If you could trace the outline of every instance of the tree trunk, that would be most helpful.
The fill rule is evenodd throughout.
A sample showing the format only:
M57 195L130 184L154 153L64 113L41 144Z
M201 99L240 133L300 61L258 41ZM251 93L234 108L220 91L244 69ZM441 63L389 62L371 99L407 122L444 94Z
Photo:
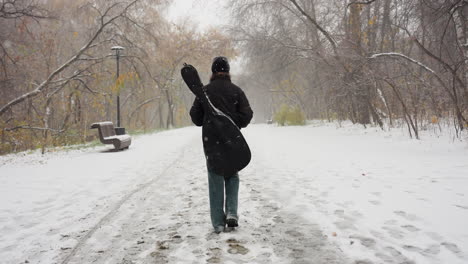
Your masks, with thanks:
M459 8L453 15L454 22L456 30L457 39L458 45L462 50L462 55L464 59L461 63L460 72L465 73L461 77L464 82L464 86L460 88L463 90L465 99L464 98L465 109L468 108L468 28L467 30L468 24L468 5L463 5L465 6Z
M361 14L362 7L358 0L351 0L350 11L348 25L349 33L349 37L348 41L356 59L350 63L352 70L350 74L354 87L351 88L355 90L356 106L356 110L357 122L364 125L370 123L369 102L369 87L359 82L366 79L363 76L362 62L361 62L363 53L362 44Z
M379 48L380 52L383 52L388 50L388 39L385 37L389 34L388 30L390 29L391 20L390 22L390 5L392 0L384 0L383 15L382 19L381 36L380 46Z
M44 116L43 120L43 124L45 129L43 132L43 140L41 149L41 153L44 155L48 144L49 134L49 119L51 111L50 106L51 98L49 98L46 103Z
M159 122L159 126L160 128L164 128L165 126L164 127L163 115L161 101L159 104L158 102Z

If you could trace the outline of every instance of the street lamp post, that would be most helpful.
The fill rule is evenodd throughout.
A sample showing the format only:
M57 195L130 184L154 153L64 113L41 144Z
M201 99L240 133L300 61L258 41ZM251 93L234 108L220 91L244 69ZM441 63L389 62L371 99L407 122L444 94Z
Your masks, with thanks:
M120 108L120 89L118 89L117 98L117 121L116 134L118 135L125 134L125 128L123 128L121 127ZM118 81L119 77L119 67L120 51L124 50L124 48L120 46L114 46L110 49L113 50L115 50L116 54L116 63L117 67L116 78L116 82Z

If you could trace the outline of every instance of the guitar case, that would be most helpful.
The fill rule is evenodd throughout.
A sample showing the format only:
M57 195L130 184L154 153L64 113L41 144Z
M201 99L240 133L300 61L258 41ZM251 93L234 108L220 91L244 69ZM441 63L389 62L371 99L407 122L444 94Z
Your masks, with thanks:
M207 161L207 166L209 170L219 175L226 177L232 176L247 166L251 159L251 153L248 145L240 130L232 119L217 108L212 104L206 92L195 67L184 62L184 66L181 70L181 74L184 81L188 87L201 103L203 107L205 116L202 128L202 137L204 150Z

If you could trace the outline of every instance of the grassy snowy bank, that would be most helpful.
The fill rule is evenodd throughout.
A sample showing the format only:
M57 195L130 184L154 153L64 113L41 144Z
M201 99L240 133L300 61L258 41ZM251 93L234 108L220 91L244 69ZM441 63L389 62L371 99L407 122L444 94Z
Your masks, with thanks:
M83 144L78 144L62 146L53 147L47 148L46 153L42 154L40 148L10 154L0 155L0 166L12 163L43 163L50 159L61 156L66 155L71 155L80 154L88 152L103 151L112 150L114 146L110 145L103 145L98 138L94 140ZM132 131L128 131L127 133L132 136L132 139L135 140L141 137L148 136L168 130L166 129L154 129L156 130L142 131L144 130ZM130 148L133 146L131 144Z

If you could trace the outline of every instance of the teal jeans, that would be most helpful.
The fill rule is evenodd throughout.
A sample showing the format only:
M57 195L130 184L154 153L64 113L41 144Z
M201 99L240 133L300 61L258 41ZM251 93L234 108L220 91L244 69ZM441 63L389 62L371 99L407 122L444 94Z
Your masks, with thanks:
M238 173L230 177L225 177L218 175L213 172L208 171L209 194L210 204L210 211L212 224L215 229L225 226L225 218L233 218L238 219L237 208L238 210L238 201L239 179ZM224 194L226 194L226 199L224 202ZM224 212L223 207L226 207Z

